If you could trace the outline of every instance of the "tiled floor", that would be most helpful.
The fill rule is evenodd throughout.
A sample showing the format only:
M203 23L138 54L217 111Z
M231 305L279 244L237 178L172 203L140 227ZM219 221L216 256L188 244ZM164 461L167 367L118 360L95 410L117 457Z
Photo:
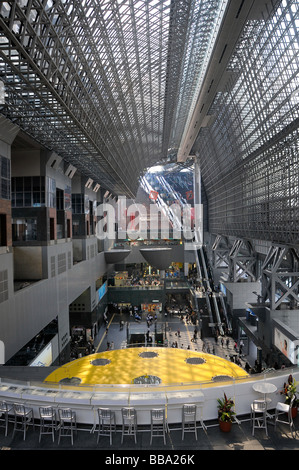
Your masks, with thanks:
M177 342L179 348L181 348L199 351L209 352L229 360L231 355L235 353L234 348L234 342L232 338L228 337L223 337L224 341L223 347L220 339L216 342L214 338L210 337L202 339L198 338L195 342L192 341L195 328L193 324L186 324L186 321L182 322L178 316L171 316L163 317L161 313L158 322L158 328L163 328L166 333L168 344L172 345L173 342ZM95 346L96 352L101 352L107 350L107 343L113 343L113 348L118 349L125 347L127 336L127 323L130 332L141 332L146 335L147 329L146 318L144 313L141 323L135 322L133 318L128 315L111 314L108 320L108 334L106 334L106 328L102 327L95 340ZM241 359L243 367L246 360L250 361L251 365L254 365L254 358L248 358ZM125 325L121 331L120 327L120 321L123 320ZM154 333L154 323L150 328L150 332ZM178 336L178 330L180 330L180 336ZM227 347L226 343L227 339L229 343Z

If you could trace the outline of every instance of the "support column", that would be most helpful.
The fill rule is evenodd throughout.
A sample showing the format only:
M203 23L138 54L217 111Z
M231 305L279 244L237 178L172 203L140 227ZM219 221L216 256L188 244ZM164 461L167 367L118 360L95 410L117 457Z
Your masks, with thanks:
M213 273L214 279L217 279L217 283L221 274L227 275L229 267L229 255L231 248L228 238L220 235L217 235L212 245L211 252L212 263Z
M197 157L195 157L194 166L193 181L194 203L194 229L195 241L198 246L202 246L203 242L203 213L201 195L201 174L200 165Z
M194 166L193 179L194 199L194 204L201 204L201 174L200 165L198 160L196 156L195 158Z
M256 297L260 292L260 282L257 278L256 269L256 253L249 241L238 239L231 239L217 235L212 246L212 252L214 256L214 264L213 268L215 271L214 281L217 276L221 284L225 287L226 299L229 310L232 315L232 329L237 338L238 317L243 316L246 309L247 302L256 302ZM221 279L221 267L223 276ZM217 266L215 263L217 260Z
M236 239L233 245L229 254L229 280L232 282L237 282L242 279L246 279L250 282L256 282L256 259L254 250L250 243L246 240Z
M299 257L295 248L284 246L272 246L270 249L262 267L262 303L270 302L270 310L278 310L283 302L288 301L290 309L298 308L299 302Z

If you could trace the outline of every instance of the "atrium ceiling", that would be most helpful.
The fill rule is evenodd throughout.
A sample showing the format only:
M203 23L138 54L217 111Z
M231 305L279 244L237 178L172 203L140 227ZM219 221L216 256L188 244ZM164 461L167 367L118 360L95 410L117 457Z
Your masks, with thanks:
M199 94L205 82L205 76L213 58L213 51L220 31L227 29L232 17L237 17L232 47L254 2L236 0L104 0L19 0L0 2L0 79L4 82L6 95L5 104L0 111L39 143L52 150L113 193L131 196L137 193L138 179L146 169L159 162L175 161L185 138Z
M199 163L209 205L209 226L212 233L270 240L281 243L299 243L298 149L299 97L298 85L299 23L298 0L18 0L0 2L0 103L2 81L5 89L5 99L0 106L0 113L15 124L38 144L53 151L112 194L135 198L142 177L151 166L173 163L191 166L195 156Z

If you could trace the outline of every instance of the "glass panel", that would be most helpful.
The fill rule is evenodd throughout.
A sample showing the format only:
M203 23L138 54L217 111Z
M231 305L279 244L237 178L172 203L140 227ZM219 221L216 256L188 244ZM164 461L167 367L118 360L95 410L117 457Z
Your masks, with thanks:
M30 206L32 205L31 192L25 192L24 195L24 206Z
M24 187L23 182L23 178L21 177L16 177L15 179L15 183L16 191L19 192L23 192Z
M31 192L32 190L32 178L30 177L24 177L24 191L26 191Z
M16 198L15 203L16 207L23 207L24 205L23 196L23 192L21 193L16 193Z

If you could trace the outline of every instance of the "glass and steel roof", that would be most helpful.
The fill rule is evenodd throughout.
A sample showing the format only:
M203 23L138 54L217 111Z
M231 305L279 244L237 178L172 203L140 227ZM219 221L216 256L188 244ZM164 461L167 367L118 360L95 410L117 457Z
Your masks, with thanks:
M176 154L186 127L190 119L227 3L222 0L18 0L0 2L0 80L5 84L5 105L0 107L0 112L48 149L53 150L89 177L114 193L135 196L138 186L138 179L147 168Z
M299 124L299 9L298 0L283 0L269 3L263 12L252 12L227 63L226 70L226 79L211 103L208 113L212 118L210 125L200 130L194 143L193 150L200 160L202 175L209 202L209 227L212 233L219 233L228 236L261 240L270 240L277 243L299 244L299 194L298 190Z

